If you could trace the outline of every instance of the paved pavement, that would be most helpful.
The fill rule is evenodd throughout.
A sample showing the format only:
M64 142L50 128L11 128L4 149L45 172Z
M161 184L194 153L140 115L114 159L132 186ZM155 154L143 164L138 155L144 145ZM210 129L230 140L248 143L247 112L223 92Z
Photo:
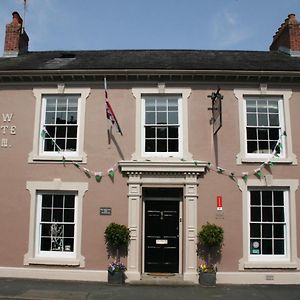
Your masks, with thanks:
M244 300L256 299L267 300L286 300L300 300L300 285L220 285L216 287L203 287L199 285L189 286L168 286L146 285L134 285L112 286L105 283L64 281L19 279L14 279L0 278L0 299L45 300L95 300L99 300L103 299L108 300L125 300L134 299L150 300L154 299L173 300L181 299L194 300L204 299L209 300L213 299Z

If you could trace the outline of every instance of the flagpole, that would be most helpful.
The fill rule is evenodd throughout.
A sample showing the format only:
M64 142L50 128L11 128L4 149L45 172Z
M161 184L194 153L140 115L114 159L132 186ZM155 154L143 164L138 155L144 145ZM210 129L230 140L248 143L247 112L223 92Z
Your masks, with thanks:
M104 77L104 81L105 97L105 110L106 116L107 118L107 103L108 99L107 90L107 84L106 77ZM107 120L107 131L108 143L110 146L111 138L111 127L113 127L109 125L109 120L106 118Z

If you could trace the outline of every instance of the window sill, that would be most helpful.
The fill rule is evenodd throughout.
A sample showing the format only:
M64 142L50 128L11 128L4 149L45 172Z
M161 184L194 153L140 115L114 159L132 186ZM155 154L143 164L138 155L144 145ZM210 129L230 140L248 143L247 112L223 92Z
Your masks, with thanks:
M32 258L28 259L27 264L30 265L55 265L64 266L83 266L81 260L76 258L49 258L35 257L37 258Z
M65 156L65 160L64 162L62 156L44 156L34 155L31 153L30 152L28 159L28 163L48 163L50 162L55 163L59 162L63 163L63 162L67 163L78 162L86 163L87 161L87 157L86 153L81 154L83 155L75 156Z
M275 158L267 157L247 157L243 156L239 153L236 157L236 162L239 166L240 165L244 163L261 163L261 164L270 160L275 164L279 163L280 164L288 164L297 165L297 159L295 155L293 155L293 157L280 158L276 157Z
M246 261L248 262L244 262L240 267L240 269L244 270L247 269L297 269L300 267L299 266L296 262L282 261L277 261L279 262L273 261L268 261L270 262L265 261L261 262L257 261Z

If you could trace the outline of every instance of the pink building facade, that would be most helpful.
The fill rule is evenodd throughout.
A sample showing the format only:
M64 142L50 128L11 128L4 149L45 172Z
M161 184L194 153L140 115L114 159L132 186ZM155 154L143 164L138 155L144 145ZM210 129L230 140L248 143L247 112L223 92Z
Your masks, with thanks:
M300 246L299 167L300 141L298 137L300 102L300 64L299 49L294 49L286 44L280 48L280 33L286 38L285 28L295 23L295 15L290 15L276 36L270 52L174 50L77 51L27 52L20 35L28 37L21 29L19 17L14 13L12 23L20 29L17 42L23 48L5 48L4 56L0 58L1 175L0 246L0 277L12 277L102 281L107 281L107 266L111 260L107 256L104 235L105 227L112 222L124 224L130 229L131 239L128 254L123 260L127 267L127 282L142 279L144 274L153 272L178 274L184 281L198 282L197 234L203 224L214 223L224 228L224 243L218 267L217 282L240 284L300 284ZM108 85L108 98L124 134L119 136L114 127L108 134L105 104L104 77ZM222 98L222 107L212 108L212 97L218 88Z

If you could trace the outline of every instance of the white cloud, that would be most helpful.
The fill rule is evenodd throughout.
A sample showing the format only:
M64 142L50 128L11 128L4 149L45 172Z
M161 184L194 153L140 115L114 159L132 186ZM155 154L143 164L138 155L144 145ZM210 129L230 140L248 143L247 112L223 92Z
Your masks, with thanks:
M253 34L248 28L244 27L241 19L235 14L231 12L225 10L221 12L218 12L215 16L212 21L212 38L214 45L214 49L227 49L234 48L240 43L245 40L250 38Z

